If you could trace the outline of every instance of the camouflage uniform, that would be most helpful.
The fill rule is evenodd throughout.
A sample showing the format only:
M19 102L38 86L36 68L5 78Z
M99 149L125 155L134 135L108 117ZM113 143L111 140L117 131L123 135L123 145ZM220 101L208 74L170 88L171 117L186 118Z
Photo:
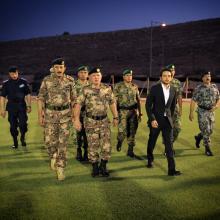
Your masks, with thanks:
M210 111L215 104L216 104L220 97L219 95L219 91L216 85L214 84L209 85L211 86L207 86L203 84L202 84L198 86L197 86L193 94L192 100L196 102L198 106L197 110L199 127L201 132L201 134L200 134L203 138L203 142L206 149L210 147L210 143L211 143L210 137L213 131L213 127L215 119L214 116L214 112Z
M86 150L87 152L88 144L86 134L83 122L83 120L85 116L85 108L86 107L82 106L80 114L80 121L82 125L82 129L76 133L77 144L78 150L79 148L81 152L81 148L83 145L84 151L84 159L86 160L87 155ZM81 83L79 79L78 79L75 84L76 92L76 93L78 97L80 93L85 86L89 85L89 83L88 81L84 84ZM81 157L81 154L80 155Z
M76 99L76 94L74 80L71 76L64 75L63 79L60 83L58 78L54 73L44 78L41 85L39 93L38 98L42 100L45 105L45 128L44 132L45 138L45 144L50 158L56 158L56 166L64 168L66 165L66 154L69 135L70 131L69 132L71 122L72 112L71 103Z
M137 114L138 102L140 99L140 97L137 85L133 84L134 83L126 84L125 82L121 82L116 84L114 90L114 94L116 98L118 111L119 113L119 118L118 133L117 138L118 142L117 149L120 148L126 136L127 136L128 148L128 153L133 152L133 148L135 145L135 136L138 126L138 118Z
M111 152L110 135L110 121L107 116L108 106L116 102L110 86L100 83L100 89L95 88L93 84L88 85L83 88L81 94L77 98L77 103L81 105L81 106L85 105L85 110L84 125L86 132L88 144L88 154L89 160L93 163L97 163L99 160L99 149L101 148L100 156L102 160L107 161L109 160Z
M173 118L173 126L174 124L173 131L173 143L176 140L181 130L181 118L179 114L179 107L178 102L177 102L174 113ZM173 78L170 85L174 87L177 93L177 98L182 98L182 89L180 81L177 79Z

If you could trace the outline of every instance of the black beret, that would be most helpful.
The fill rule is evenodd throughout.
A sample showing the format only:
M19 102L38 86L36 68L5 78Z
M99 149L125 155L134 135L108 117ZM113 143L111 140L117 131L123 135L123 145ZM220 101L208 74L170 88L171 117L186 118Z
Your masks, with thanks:
M165 67L166 68L171 69L175 69L175 65L174 64L170 64Z
M129 74L131 74L131 76L133 71L131 69L127 69L123 71L123 76Z
M16 66L10 66L8 70L8 72L14 72L18 71L18 67Z
M82 71L89 71L88 67L86 66L80 66L79 68L78 66L77 72Z
M203 78L203 76L207 75L211 75L211 72L209 71L203 71L201 74L201 78Z
M63 58L57 58L52 61L52 66L57 65L65 65L65 62Z
M101 73L101 72L100 68L94 67L96 68L91 69L88 74L91 75L89 74L97 73Z

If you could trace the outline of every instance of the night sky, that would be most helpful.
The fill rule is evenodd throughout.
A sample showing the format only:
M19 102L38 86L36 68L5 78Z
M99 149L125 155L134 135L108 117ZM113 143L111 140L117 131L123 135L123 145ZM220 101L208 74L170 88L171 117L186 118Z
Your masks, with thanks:
M215 18L220 17L220 0L175 0L166 1L164 0L156 0L152 1L144 0L85 0L78 1L70 0L6 0L1 2L0 25L0 41L4 41L20 39L26 39L35 37L61 35L64 32L68 32L71 34L101 32L128 29L140 28L150 26L151 21L157 21L164 22L168 24L172 24L211 18Z

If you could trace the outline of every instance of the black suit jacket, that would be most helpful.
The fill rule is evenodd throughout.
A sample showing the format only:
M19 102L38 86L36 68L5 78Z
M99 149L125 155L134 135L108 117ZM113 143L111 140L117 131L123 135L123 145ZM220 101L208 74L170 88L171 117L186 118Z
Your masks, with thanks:
M148 96L146 100L146 102L145 106L148 117L148 122L150 126L153 120L157 120L157 121L159 125L160 126L164 118L164 114L166 111L166 116L167 116L170 123L171 127L173 127L173 122L172 118L174 111L176 103L176 92L174 87L172 86L170 86L170 93L168 101L166 105L165 104L165 100L161 83L158 83L153 86L152 87Z

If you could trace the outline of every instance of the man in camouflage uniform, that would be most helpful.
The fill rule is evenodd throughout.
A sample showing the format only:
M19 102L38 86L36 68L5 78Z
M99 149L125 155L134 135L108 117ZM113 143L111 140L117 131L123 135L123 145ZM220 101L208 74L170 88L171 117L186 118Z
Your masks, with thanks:
M50 163L51 169L56 171L58 180L65 180L64 170L66 163L66 154L69 135L70 124L72 117L72 109L76 98L76 94L74 80L73 78L69 76L64 74L66 69L64 60L61 58L57 58L52 63L53 73L52 73L44 78L41 85L38 97L38 117L40 125L44 127L45 140L45 144L48 151L49 156L51 160Z
M99 172L103 176L108 177L109 173L106 167L107 162L110 158L111 150L110 137L110 122L107 116L108 108L109 106L113 116L113 124L117 126L118 120L118 116L115 99L113 93L111 89L108 85L101 83L102 75L99 68L93 68L89 73L90 84L82 89L81 94L77 98L77 102L74 108L74 123L76 130L80 130L82 127L80 120L80 110L82 106L85 106L85 110L84 125L86 132L88 143L88 156L91 163L93 167L92 176L95 177L99 175ZM99 167L99 158L101 158L101 162ZM98 153L100 149L100 154Z
M80 121L82 125L82 129L81 130L77 132L77 154L76 159L79 161L88 161L88 149L87 151L88 146L87 139L84 126L83 123L83 119L85 115L85 108L86 107L82 106L80 114ZM78 78L75 84L75 86L77 95L78 97L83 87L88 85L89 84L88 79L88 67L86 66L81 66L77 69L78 77ZM84 154L82 157L82 145L84 149Z
M173 132L173 142L175 142L178 137L179 134L181 130L181 124L182 106L182 90L181 83L178 79L174 78L175 74L175 68L174 64L171 64L166 67L167 68L171 70L172 78L172 80L170 84L170 85L174 87L177 93L177 102L174 113L173 118L173 125L174 123Z
M140 120L142 115L141 111L140 98L138 89L137 85L133 84L132 81L132 70L128 69L126 69L123 73L123 82L117 83L115 86L114 90L114 94L116 98L117 103L117 107L119 114L119 122L117 140L117 148L116 146L117 151L121 151L122 144L126 136L127 136L128 147L127 156L134 157L134 153L133 149L135 145L135 136L138 126L138 119Z
M194 118L193 112L194 114L195 105L197 102L198 108L197 107L198 118L199 128L201 132L197 137L199 137L199 143L196 143L197 148L202 138L205 148L205 154L208 156L213 156L213 154L211 150L210 149L210 145L211 141L210 137L213 131L213 127L215 119L214 116L214 112L217 108L220 96L219 95L219 91L216 85L215 84L211 84L211 76L210 72L203 72L201 76L202 76L202 81L204 82L196 87L191 101L189 118L191 122Z

